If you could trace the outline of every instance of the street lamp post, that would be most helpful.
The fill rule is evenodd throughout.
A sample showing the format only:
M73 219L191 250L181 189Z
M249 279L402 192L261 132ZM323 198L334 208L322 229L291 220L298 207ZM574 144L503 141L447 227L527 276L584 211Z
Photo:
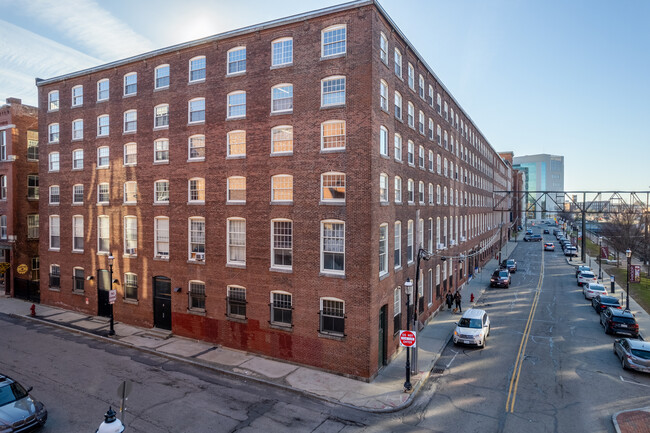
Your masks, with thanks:
M419 276L420 278L420 260L424 260L428 261L431 257L429 253L423 248L419 248L416 258L416 264L415 287L417 292L413 293L414 306L413 313L413 330L417 332L418 330L417 322L418 320L420 295L419 291L420 285ZM418 351L417 344L412 353L412 372L413 374L417 373L417 357Z
M599 250L599 261L598 259L599 267L599 272L598 274L601 281L602 283L602 266L601 268L602 260L602 236L599 236L598 238Z
M630 310L629 301L629 276L631 263L632 251L628 248L625 253L627 258L627 268L626 289L627 292L626 297L626 310L628 311Z
M114 319L113 304L109 300L110 310L110 322L109 331L108 335L111 336L115 335L114 324ZM113 289L113 265L114 257L111 255L108 256L109 270L109 275L110 287L109 291ZM110 291L109 294L110 297Z
M407 298L406 304L407 312L407 330L410 330L410 298L413 288L413 282L408 277L404 284ZM404 384L404 388L407 392L411 391L412 387L410 380L411 376L410 359L410 348L406 346L406 380Z

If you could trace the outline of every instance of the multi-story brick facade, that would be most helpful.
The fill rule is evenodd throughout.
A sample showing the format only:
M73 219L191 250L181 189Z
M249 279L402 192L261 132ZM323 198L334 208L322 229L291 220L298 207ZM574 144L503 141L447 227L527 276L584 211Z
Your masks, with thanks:
M5 273L0 275L0 292L32 300L38 300L40 268L39 261L39 215L38 136L38 109L21 103L20 99L8 98L5 105L0 106L0 262L10 264Z
M506 167L478 129L376 2L360 1L234 31L47 80L38 80L41 123L41 185L51 198L41 200L42 230L41 259L43 268L57 275L41 284L43 302L106 315L108 255L112 253L118 298L114 306L116 320L140 325L171 328L174 333L362 378L372 377L399 349L395 331L405 326L403 282L414 278L419 244L433 255L422 263L421 322L435 313L445 292L462 286L474 268L492 255L498 242L500 214L492 212L492 189L505 189Z

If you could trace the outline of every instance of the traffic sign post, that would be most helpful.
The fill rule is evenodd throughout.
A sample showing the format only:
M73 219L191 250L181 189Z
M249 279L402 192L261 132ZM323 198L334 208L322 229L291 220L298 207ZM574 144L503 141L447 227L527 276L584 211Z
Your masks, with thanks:
M413 348L416 347L416 333L415 331L405 330L400 330L399 340L400 344L400 346L409 348Z
M130 380L126 380L119 385L117 393L119 398L121 399L120 414L122 423L124 423L124 411L126 410L125 403L128 399L128 395L130 394L132 387L132 383Z
M117 296L116 290L112 289L113 290L109 290L109 304L114 304L116 300L116 296Z

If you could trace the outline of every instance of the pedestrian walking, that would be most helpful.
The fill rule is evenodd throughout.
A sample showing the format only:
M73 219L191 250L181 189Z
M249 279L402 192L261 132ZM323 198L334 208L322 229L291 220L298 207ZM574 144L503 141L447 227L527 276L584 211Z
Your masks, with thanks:
M462 299L461 295L459 291L457 291L454 297L454 299L456 306L456 310L457 308L459 312L462 313L461 301Z
M452 309L453 301L453 296L449 291L446 296L446 303L448 307L449 311L450 310Z

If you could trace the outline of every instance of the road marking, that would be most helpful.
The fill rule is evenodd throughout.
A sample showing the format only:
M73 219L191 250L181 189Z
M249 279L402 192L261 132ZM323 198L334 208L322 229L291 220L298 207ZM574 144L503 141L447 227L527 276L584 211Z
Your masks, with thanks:
M529 338L533 320L538 303L542 283L544 274L544 256L542 253L541 261L540 277L535 292L535 294L522 339L520 343L519 349L510 383L506 405L506 412L514 412L514 408L520 375L525 355L527 344Z
M622 376L619 376L622 382L627 383L633 384L646 387L650 387L650 385L648 385L636 382L637 381L632 381L624 379Z
M452 364L459 352L457 351L451 350L455 353L454 355L450 361L446 366L446 368L449 368Z

